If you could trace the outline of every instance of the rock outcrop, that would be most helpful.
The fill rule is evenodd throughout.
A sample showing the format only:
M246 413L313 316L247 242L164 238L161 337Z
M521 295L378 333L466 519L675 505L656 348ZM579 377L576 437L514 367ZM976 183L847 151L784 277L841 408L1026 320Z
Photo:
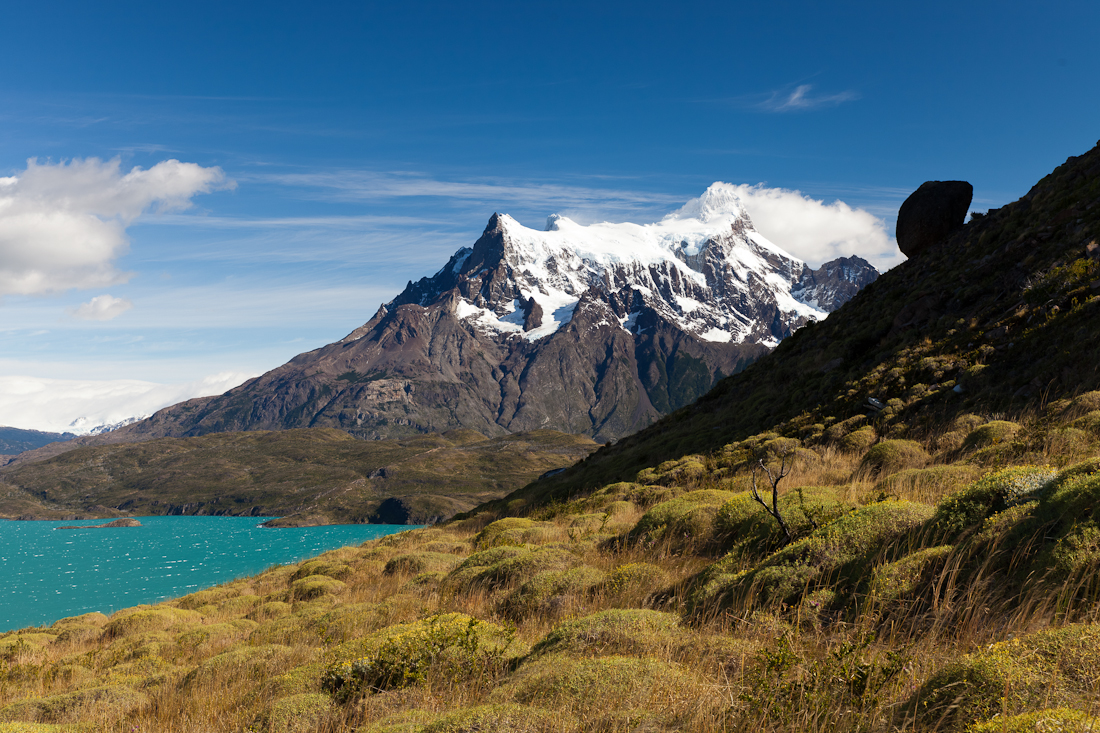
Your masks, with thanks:
M915 257L928 248L940 243L949 235L963 226L973 195L973 186L966 181L927 181L906 199L899 210L896 228L896 237L900 250L909 258Z

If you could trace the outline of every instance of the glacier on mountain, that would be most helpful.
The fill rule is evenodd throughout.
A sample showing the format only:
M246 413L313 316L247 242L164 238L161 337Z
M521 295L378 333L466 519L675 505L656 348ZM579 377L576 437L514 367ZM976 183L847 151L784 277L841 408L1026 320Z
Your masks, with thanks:
M823 318L839 304L829 299L828 284L814 281L812 268L758 233L732 185L719 182L654 224L602 223L583 225L561 215L551 215L543 232L524 226L507 214L496 214L474 248L461 248L435 276L415 285L418 304L426 306L457 285L462 297L455 301L455 315L479 328L535 342L557 332L570 318L583 297L604 301L624 329L636 328L636 311L645 306L703 341L725 343L759 343L770 347L804 323ZM853 282L874 269L860 259Z

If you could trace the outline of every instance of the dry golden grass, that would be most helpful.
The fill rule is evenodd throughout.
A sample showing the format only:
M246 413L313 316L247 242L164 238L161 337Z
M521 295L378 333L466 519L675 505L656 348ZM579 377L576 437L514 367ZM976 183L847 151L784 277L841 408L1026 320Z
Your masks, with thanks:
M737 538L723 535L711 503L747 489L749 468L708 456L671 465L681 484L650 472L647 480L542 510L534 521L494 523L488 514L385 538L155 606L81 617L0 636L0 731L94 731L197 733L213 731L521 731L732 730L821 731L959 730L976 721L922 708L919 696L962 659L973 659L971 676L988 668L984 651L1014 638L1025 646L1043 630L1095 622L1100 596L1090 533L1053 523L1028 496L951 535L934 519L879 541L835 532L863 533L860 516L890 519L893 506L964 506L944 500L1014 461L1060 465L1096 455L1096 445L1051 438L1064 423L1049 421L1044 435L1033 429L1039 416L1016 416L1026 439L974 463L959 463L962 441L931 434L924 443L933 463L871 478L863 468L864 454L830 443L802 453L780 487L783 496L810 486L843 509L775 556L763 546L722 557ZM416 674L388 689L342 696L324 685L326 669L369 655L378 632L449 613L465 614L511 634L508 654L489 665L454 663L479 648L451 640L422 660L409 650ZM1097 689L1065 686L1057 680L1100 675L1100 649L1061 657L1042 706L1071 709L1057 714L1071 723L1097 715ZM1014 686L1020 677L1002 656L997 671L1007 722L1039 705ZM796 567L816 568L786 602L766 601L760 591ZM970 709L993 710L975 678L951 678ZM448 582L480 545L489 549L474 581ZM513 613L521 587L533 613ZM1054 536L1067 537L1060 556L1051 549ZM672 624L647 627L644 613ZM576 641L551 645L568 628ZM782 557L801 558L793 565L773 564ZM1074 421L1083 408L1061 409ZM721 592L700 595L706 581Z

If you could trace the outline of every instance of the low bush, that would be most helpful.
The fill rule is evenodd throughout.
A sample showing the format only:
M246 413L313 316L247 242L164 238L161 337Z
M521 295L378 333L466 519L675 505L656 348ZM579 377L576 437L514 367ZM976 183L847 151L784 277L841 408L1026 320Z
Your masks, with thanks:
M979 467L966 464L933 466L921 469L906 469L889 475L879 481L875 486L872 493L882 499L889 497L925 503L935 503L966 486L979 477L982 471Z
M444 715L433 722L422 727L422 733L549 733L572 727L574 723L558 711L553 712L528 706L512 704L489 704L466 708Z
M397 689L437 678L453 682L478 677L490 679L500 674L519 649L510 630L460 613L448 613L414 622L387 627L369 636L360 643L361 656L351 661L337 663L326 670L323 679L325 688L345 700L358 693Z
M868 425L860 428L850 433L839 441L839 446L841 450L851 453L862 453L873 446L878 437L873 427Z
M351 568L344 563L322 558L318 558L300 563L297 568L289 577L290 582L313 575L320 575L340 580L346 578L351 572Z
M501 612L505 617L517 622L533 617L555 619L582 606L588 592L601 584L607 576L601 571L587 565L563 571L546 571L537 574L510 593L501 604Z
M342 581L323 575L310 575L291 582L290 587L290 597L294 600L312 600L327 595L340 593L345 589L345 585Z
M728 557L710 566L697 576L691 599L693 613L712 613L744 597L768 604L797 604L804 594L812 594L821 588L828 589L836 604L843 604L855 590L870 581L873 561L888 546L909 536L931 517L933 509L925 505L908 502L886 501L864 507L844 516L778 551L751 569L741 571L739 558Z
M272 733L312 733L322 728L331 715L335 707L333 701L328 695L317 693L300 693L281 698L274 703L268 716L268 730Z
M149 699L145 694L124 685L109 685L90 688L62 694L19 701L0 709L0 722L22 721L33 723L74 723L94 717L109 714L121 716L147 704Z
M663 721L666 725L674 723L676 714L699 706L708 695L709 687L694 674L673 663L648 658L613 656L582 659L555 653L525 665L505 685L494 692L493 698L541 707L567 710L579 719L592 722L592 728L601 729L600 718L613 710L617 713L640 710L660 716L663 711L670 719Z
M922 468L930 461L930 457L921 445L915 441L909 440L885 440L871 447L862 459L859 469L862 473L874 476L886 475L910 468Z
M715 521L719 542L733 557L742 558L762 559L781 547L787 540L778 523L745 491L735 495L719 509ZM854 509L854 505L839 498L836 488L807 486L789 490L779 497L778 507L781 515L796 539L830 523Z
M667 648L681 639L683 633L678 615L644 609L610 609L559 624L532 648L532 656L560 652L567 652L578 655L607 654L644 654L660 648Z
M1005 469L980 479L964 489L946 497L937 505L932 524L945 538L953 538L968 530L976 530L987 518L1012 506L1038 497L1039 493L1054 481L1057 475L1053 470L1043 467L1027 466Z
M450 570L462 561L460 557L450 553L429 552L425 551L399 555L391 559L386 563L383 574L388 575L403 574L414 575L426 572L445 572Z
M926 729L959 730L976 721L988 719L995 714L1012 716L1042 708L1079 705L1089 707L1100 670L1100 627L1089 625L1070 625L996 643L981 651L967 655L949 664L926 681L909 701L909 711L919 726Z
M1017 715L999 716L967 726L966 733L1093 733L1100 729L1100 719L1092 716L1080 710L1069 708L1049 708Z
M114 614L104 628L103 633L105 639L114 639L135 634L169 629L201 623L202 616L199 612L165 606L158 606L151 608L138 607Z
M1014 422L996 420L980 426L968 434L963 443L961 450L965 453L1005 443L1011 442L1022 427Z

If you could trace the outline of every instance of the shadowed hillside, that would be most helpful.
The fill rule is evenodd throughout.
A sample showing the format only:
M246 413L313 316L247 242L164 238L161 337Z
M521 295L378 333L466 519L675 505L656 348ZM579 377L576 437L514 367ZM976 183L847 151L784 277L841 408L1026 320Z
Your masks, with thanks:
M896 437L923 436L967 411L1019 411L1100 387L1100 248L1088 249L1100 239L1100 146L1061 165L1016 202L977 217L940 245L890 270L822 322L802 328L746 370L724 380L696 403L595 454L585 463L517 494L526 502L565 497L616 480L629 479L641 469L690 453L706 453L765 429L814 441L832 424L864 413L868 397L887 405L873 418L880 433Z

